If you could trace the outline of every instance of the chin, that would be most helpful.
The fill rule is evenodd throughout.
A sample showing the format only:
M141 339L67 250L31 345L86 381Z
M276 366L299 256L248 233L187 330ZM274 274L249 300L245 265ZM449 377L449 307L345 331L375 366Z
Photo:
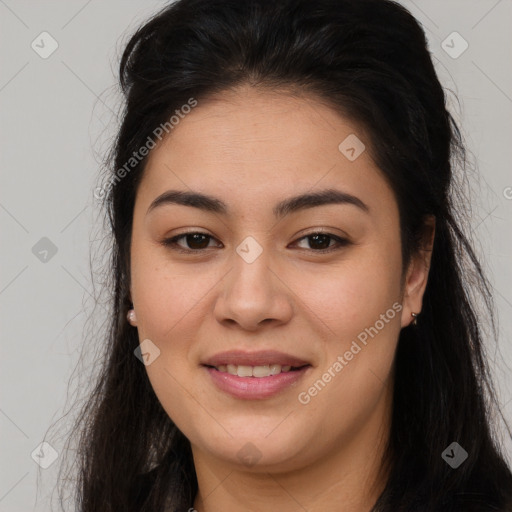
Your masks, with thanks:
M210 438L203 443L201 449L216 458L224 460L228 464L238 466L240 470L246 470L255 472L282 471L288 471L300 465L303 451L305 447L299 444L301 436L296 437L290 434L289 429L283 431L281 436L272 434L268 435L268 429L265 433L255 432L250 434L246 432L242 435L214 441Z

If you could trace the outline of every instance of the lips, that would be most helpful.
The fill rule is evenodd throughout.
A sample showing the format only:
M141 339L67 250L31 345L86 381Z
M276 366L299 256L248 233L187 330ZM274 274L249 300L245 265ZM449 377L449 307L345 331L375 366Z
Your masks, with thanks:
M307 361L289 354L270 350L253 352L233 351L219 353L204 360L202 366L217 389L237 399L248 400L258 400L270 398L297 384L300 379L312 369L312 365Z
M261 351L255 352L233 351L229 351L216 354L202 362L203 365L217 368L230 365L239 366L246 366L253 367L279 365L282 367L298 368L309 365L309 362L292 355L276 351Z

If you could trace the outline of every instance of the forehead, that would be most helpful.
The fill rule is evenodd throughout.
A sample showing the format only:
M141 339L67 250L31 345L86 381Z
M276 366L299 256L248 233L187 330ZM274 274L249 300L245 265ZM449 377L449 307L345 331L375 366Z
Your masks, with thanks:
M230 197L248 205L254 200L264 206L270 198L278 198L288 194L332 187L342 188L347 193L366 197L370 203L372 198L381 201L393 201L393 194L381 172L374 164L368 151L361 149L370 144L361 128L313 97L266 91L245 87L222 93L197 104L152 151L148 159L141 185L141 192L151 200L168 189L178 188L213 194L219 197ZM349 159L344 152L347 139L361 154L355 159Z
M184 157L183 152L188 152L187 159L180 158L185 163L207 156L214 162L224 161L250 168L260 164L263 172L272 166L273 162L281 166L288 161L293 163L306 157L321 162L337 160L340 155L337 140L356 131L356 127L342 118L332 109L307 96L296 97L288 94L245 87L224 92L206 100L199 101L197 106L181 120L159 147L155 149L152 158L165 157Z

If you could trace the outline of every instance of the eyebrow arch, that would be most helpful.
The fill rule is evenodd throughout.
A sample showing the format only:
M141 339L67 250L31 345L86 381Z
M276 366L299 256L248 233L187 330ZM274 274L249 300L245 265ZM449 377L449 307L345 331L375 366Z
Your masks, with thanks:
M275 217L281 218L298 211L314 207L331 204L346 204L355 206L359 208L364 212L369 213L369 207L361 200L357 197L342 191L334 189L327 189L321 191L303 194L289 198L280 202L274 206L273 213ZM229 212L227 205L221 200L212 196L200 193L175 190L168 190L156 198L151 204L148 209L147 214L151 211L160 206L168 204L176 204L194 207L202 210L225 215Z

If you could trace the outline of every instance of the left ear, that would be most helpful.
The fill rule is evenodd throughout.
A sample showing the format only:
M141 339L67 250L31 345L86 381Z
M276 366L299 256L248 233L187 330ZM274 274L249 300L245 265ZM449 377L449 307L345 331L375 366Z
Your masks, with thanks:
M422 308L422 301L428 278L434 241L435 231L435 216L429 214L425 219L421 246L415 254L411 256L411 260L408 267L404 283L403 298L403 307L401 321L401 327L408 326L414 319L410 313L420 313Z

